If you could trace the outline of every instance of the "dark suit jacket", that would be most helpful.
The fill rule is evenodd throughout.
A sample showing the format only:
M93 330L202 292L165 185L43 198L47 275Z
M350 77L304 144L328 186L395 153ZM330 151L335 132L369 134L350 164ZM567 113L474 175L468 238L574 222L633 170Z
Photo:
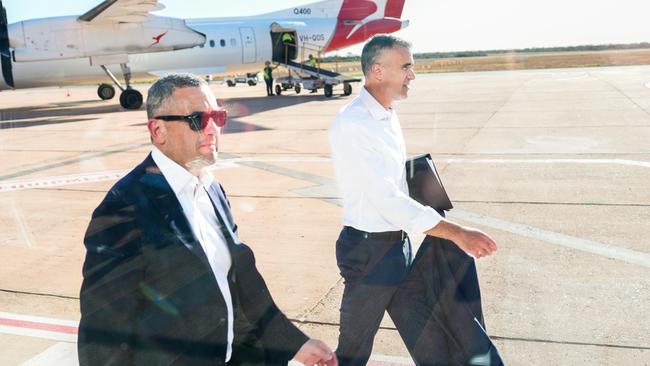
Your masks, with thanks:
M87 252L83 270L84 278L80 295L81 316L78 341L79 360L81 365L183 365L224 364L227 344L227 312L225 303L206 257L189 224L173 191L149 155L144 161L114 186L94 212L84 240ZM228 201L221 186L216 182L208 191L232 256L232 266L228 275L235 311L235 337L232 364L243 356L257 364L286 364L308 338L288 320L275 304L256 266L253 254L249 247L239 241Z

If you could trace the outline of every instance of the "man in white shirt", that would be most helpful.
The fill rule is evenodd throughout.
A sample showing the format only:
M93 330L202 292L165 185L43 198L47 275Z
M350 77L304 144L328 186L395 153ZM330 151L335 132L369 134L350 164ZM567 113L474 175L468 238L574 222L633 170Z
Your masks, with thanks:
M208 168L216 163L219 135L226 121L226 112L217 105L216 99L205 81L191 74L171 74L157 81L149 89L147 101L148 128L153 146L151 154L124 178L117 182L94 212L84 240L87 252L83 270L84 279L80 295L81 316L78 341L80 365L284 365L293 358L307 365L320 364L337 365L336 357L324 343L309 338L290 322L275 304L256 266L252 250L240 241L225 193Z
M482 364L496 365L501 363L498 353L485 332L473 259L467 253L477 258L490 255L498 248L493 240L481 231L458 225L443 218L434 209L422 205L409 197L405 169L406 149L398 117L394 109L394 102L407 98L410 83L415 77L409 43L391 36L377 35L365 45L362 52L362 67L366 80L359 96L341 110L329 131L332 159L343 198L344 225L336 244L337 261L345 286L340 312L340 336L336 352L341 365L365 365L371 353L373 340L386 310L391 316L412 357L418 365ZM410 244L406 232L427 234L427 238L413 261Z

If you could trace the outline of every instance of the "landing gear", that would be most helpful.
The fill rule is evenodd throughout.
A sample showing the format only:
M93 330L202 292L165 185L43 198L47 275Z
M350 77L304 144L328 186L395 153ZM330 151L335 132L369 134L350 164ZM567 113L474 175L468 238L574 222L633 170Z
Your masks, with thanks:
M330 84L326 84L324 87L324 93L325 97L332 97L333 93L333 86Z
M294 88L294 89L297 95L298 94L301 92L301 88L300 84L296 84Z
M344 96L348 96L352 94L352 85L348 83L344 83Z
M121 63L120 65L125 80L126 88L123 87L108 68L104 65L100 66L109 77L110 77L113 82L122 92L120 96L120 103L123 108L133 110L139 109L143 103L143 96L139 91L132 89L130 84L131 74L130 69L126 63ZM103 98L98 88L98 93L103 100ZM112 88L109 84L102 84L107 86ZM114 94L114 88L113 90L113 96Z
M121 93L120 98L120 103L123 108L133 110L138 109L142 106L143 102L143 98L142 94L138 91L134 89L126 89Z
M115 90L113 86L109 84L104 83L100 85L99 86L97 92L98 96L103 100L108 100L113 98L115 94Z
M281 95L282 91L282 87L278 84L276 85L275 86L275 91L276 95Z

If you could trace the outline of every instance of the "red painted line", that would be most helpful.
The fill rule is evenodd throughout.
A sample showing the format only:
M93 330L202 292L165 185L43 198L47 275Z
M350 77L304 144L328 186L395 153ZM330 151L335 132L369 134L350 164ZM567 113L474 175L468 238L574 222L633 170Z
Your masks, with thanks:
M3 318L0 317L0 325L10 326L15 327L49 331L62 333L69 334L78 334L78 328L73 326L59 325L39 322L19 320Z

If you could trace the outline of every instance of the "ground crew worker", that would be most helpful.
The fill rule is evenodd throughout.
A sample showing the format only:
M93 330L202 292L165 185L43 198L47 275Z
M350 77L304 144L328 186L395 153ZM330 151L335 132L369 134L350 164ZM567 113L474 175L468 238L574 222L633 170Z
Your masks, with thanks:
M273 96L273 78L272 71L278 66L272 67L270 61L266 61L265 63L265 67L263 70L263 75L266 85L267 96Z
M290 32L284 32L281 39L285 46L285 50L287 58L288 59L290 60L295 58L295 39L292 33Z
M316 60L311 53L308 56L307 65L313 68L316 68ZM317 88L315 86L311 91L311 93L315 93L317 92ZM312 76L312 80L314 78L316 78Z

